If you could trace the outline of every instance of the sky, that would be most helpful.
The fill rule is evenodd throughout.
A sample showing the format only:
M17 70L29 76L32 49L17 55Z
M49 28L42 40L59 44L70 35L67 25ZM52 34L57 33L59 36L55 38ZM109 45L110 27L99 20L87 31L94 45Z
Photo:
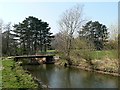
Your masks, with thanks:
M83 5L84 5L83 12L83 17L89 21L90 20L94 21L98 21L103 24L107 26L109 28L111 24L116 24L118 20L118 3L116 2L1 2L0 5L0 20L1 18L4 22L5 23L11 22L13 24L17 24L22 21L29 16L33 16L43 20L44 21L48 23L51 28L51 32L54 33L54 34L59 32L58 21L59 21L61 16L66 10L67 9L74 7L76 4Z

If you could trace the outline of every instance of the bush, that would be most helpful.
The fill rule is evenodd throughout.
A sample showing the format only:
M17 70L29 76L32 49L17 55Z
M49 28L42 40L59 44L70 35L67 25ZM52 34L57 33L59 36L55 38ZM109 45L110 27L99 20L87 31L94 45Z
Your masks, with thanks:
M118 41L116 40L110 40L105 44L104 49L107 50L114 50L112 49L117 50L118 48Z

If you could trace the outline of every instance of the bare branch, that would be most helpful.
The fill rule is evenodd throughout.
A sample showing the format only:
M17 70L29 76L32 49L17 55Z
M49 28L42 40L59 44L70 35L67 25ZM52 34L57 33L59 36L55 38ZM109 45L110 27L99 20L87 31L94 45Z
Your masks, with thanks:
M85 21L87 21L83 19L83 6L77 5L72 8L65 11L62 16L59 22L60 32L62 36L61 35L61 40L60 41L62 42L62 46L61 44L62 48L61 49L66 52L66 57L70 58L69 57L69 55L71 51L73 44L74 35L73 37L74 33L75 33L80 30L81 27L84 22Z

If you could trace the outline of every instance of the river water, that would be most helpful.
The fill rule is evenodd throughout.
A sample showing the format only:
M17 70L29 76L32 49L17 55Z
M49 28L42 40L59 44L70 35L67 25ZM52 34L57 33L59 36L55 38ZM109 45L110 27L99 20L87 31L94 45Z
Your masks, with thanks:
M108 75L105 75L93 72L86 71L75 68L62 67L53 65L53 64L45 64L41 65L25 65L24 68L25 69L29 71L32 75L38 79L44 84L50 86L52 88L120 88L119 83L120 85L120 78Z

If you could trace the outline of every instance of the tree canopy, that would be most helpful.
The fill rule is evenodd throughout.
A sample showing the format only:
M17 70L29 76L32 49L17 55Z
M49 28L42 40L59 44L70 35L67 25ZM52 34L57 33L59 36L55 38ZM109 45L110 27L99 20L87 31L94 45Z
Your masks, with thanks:
M13 29L14 30L9 30L12 29L8 27L8 31L7 29L3 34L3 40L7 39L8 42L4 42L3 44L6 44L2 47L6 49L8 49L6 48L11 49L8 52L13 48L13 47L10 46L10 43L12 43L14 47L14 48L15 49L11 51L17 52L15 53L18 54L35 54L39 52L46 52L46 50L50 48L51 44L51 41L53 37L51 32L50 31L51 28L50 28L48 23L43 21L42 20L32 16L30 16L24 20L20 23L18 24L14 24ZM9 55L7 53L5 54ZM11 42L9 41L12 40ZM6 46L8 47L5 47ZM8 48L9 47L11 48Z
M98 50L102 50L104 45L108 38L108 34L107 27L105 25L101 24L97 21L94 22L90 21L86 23L79 32L79 36L80 38L84 38L92 42L96 48Z

